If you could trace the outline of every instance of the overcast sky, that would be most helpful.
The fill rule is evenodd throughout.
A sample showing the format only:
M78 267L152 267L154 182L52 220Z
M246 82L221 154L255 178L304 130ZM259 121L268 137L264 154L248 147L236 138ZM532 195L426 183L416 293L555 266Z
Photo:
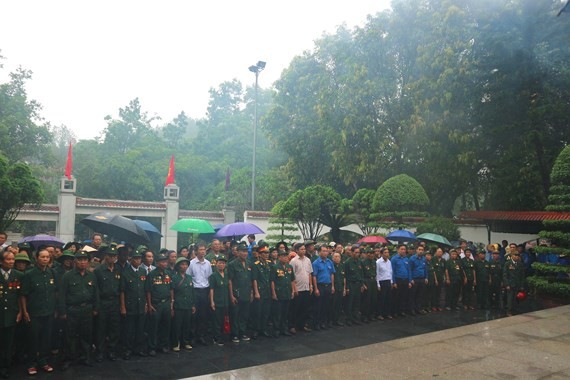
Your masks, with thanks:
M118 110L137 96L150 116L159 115L165 123L183 110L191 117L203 117L206 111L209 89L235 77L246 85L254 82L254 76L247 68L259 60L267 61L267 68L260 75L260 86L268 88L288 65L293 57L313 47L313 41L326 32L333 32L343 23L350 27L364 24L367 16L389 7L389 0L300 0L278 1L245 0L205 1L128 1L124 0L102 1L44 1L4 0L0 2L0 48L4 66L0 73L0 81L6 81L8 73L20 66L33 71L33 78L27 86L30 97L43 105L43 117L55 125L66 125L80 138L96 137L106 124L103 118L107 115L117 116Z

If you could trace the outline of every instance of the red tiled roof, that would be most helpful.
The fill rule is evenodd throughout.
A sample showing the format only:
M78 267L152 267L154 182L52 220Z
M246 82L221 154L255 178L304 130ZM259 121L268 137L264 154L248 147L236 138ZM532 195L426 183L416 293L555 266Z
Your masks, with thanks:
M110 200L100 199L82 198L78 197L76 201L77 206L88 206L93 207L112 208L116 208L149 209L166 209L166 204L163 202L132 201L120 200Z
M497 220L495 221L512 221L535 222L540 222L544 220L570 220L570 212L560 212L538 211L464 211L459 216L460 219Z
M223 220L225 215L221 212L211 211L188 210L179 210L179 217L182 218L190 218L213 219L219 219Z
M267 211L246 211L248 218L268 218L272 217L272 213Z
M55 213L59 213L59 209L58 205L54 204L42 204L38 207L35 205L30 204L26 204L20 211L21 212L38 212Z

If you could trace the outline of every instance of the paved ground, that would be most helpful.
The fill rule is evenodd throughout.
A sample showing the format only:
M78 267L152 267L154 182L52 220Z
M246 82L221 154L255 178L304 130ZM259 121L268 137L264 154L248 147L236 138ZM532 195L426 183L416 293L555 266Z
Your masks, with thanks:
M410 337L344 350L276 363L223 372L199 377L206 379L358 379L374 378L397 379L487 379L570 379L570 305L554 308Z
M432 313L424 316L402 318L390 321L374 322L363 326L342 327L320 332L300 333L293 337L261 338L249 343L227 343L224 347L212 346L196 346L192 352L160 354L155 358L134 358L129 361L105 362L91 368L76 365L65 372L57 371L51 375L40 373L36 378L47 379L172 379L211 374L216 379L284 377L335 378L351 376L355 379L379 377L376 371L382 368L382 378L429 377L436 376L442 378L457 377L459 372L465 371L462 377L487 375L479 367L493 367L495 376L503 378L523 377L523 372L531 378L570 368L570 306L565 309L548 309L558 305L539 300L529 300L521 304L521 312L544 311L506 318L498 311L460 311ZM527 350L516 357L516 366L509 361L509 350L523 348L526 344L538 353L534 355ZM29 378L22 367L12 371L12 378ZM526 365L519 363L531 359L534 364ZM566 368L559 359L565 355ZM566 349L556 354L556 349ZM351 372L360 369L361 373Z

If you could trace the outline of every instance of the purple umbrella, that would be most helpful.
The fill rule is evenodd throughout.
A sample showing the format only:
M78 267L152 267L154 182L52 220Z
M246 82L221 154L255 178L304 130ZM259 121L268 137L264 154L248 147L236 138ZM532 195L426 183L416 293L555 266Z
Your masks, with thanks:
M32 236L28 236L19 241L20 244L26 242L33 246L36 250L40 245L51 245L59 247L64 247L65 242L58 238L53 236L42 234Z
M257 226L255 224L243 222L237 222L235 223L227 224L221 228L214 236L217 237L229 237L242 235L255 234L264 234L264 232Z

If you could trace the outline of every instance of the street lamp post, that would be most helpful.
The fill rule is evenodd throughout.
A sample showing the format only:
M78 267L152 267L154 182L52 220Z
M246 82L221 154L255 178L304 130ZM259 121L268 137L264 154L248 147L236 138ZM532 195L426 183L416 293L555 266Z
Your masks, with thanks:
M256 176L256 150L257 138L258 110L258 81L259 73L266 67L266 62L262 61L258 61L257 64L251 66L247 69L255 74L255 91L254 114L253 143L253 148L252 175L252 183L251 206L251 211L255 210L255 192L256 184L255 180Z

